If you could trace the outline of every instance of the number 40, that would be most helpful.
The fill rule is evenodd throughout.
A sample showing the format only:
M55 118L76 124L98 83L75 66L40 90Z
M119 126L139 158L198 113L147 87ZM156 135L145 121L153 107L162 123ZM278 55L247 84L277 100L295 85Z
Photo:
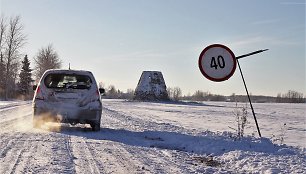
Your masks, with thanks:
M217 61L215 57L212 57L210 65L211 69L212 68L218 69L219 66L222 70L225 66L225 62L224 59L220 54L217 58Z

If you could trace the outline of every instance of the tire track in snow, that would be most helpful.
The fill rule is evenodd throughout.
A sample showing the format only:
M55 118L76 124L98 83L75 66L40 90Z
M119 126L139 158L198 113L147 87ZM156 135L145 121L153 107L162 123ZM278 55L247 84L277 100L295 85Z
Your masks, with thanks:
M36 154L37 147L38 145L37 143L33 143L33 141L29 140L29 142L31 142L30 148L26 150L25 151L26 147L24 150L20 159L16 164L13 169L11 173L34 173L33 169L31 168L32 166L30 162L32 160L33 156L33 154Z
M95 158L93 154L89 148L88 145L84 139L85 138L71 137L71 143L74 161L74 162L76 165L75 171L78 173L82 173L86 174L89 173L93 174L100 173L99 167L97 165ZM88 167L91 170L89 171L88 172ZM102 171L102 173L105 173L103 170Z
M16 134L19 136L14 139L14 143L8 145L6 149L2 152L0 161L1 167L0 173L15 173L15 170L20 161L23 154L26 149L24 148L28 147L24 145L27 143L30 138L27 133L23 133L19 134Z
M124 149L131 154L133 154L133 158L140 160L139 162L143 163L141 168L145 171L152 173L182 173L180 166L177 165L173 156L171 154L174 152L169 152L169 154L164 153L165 150L156 149L152 148L140 148L142 149L130 147L125 146Z
M74 157L72 151L71 140L71 136L69 135L65 135L65 147L67 150L69 157L70 164L74 166L73 167L70 173L76 173L74 161Z
M8 152L9 151L17 144L18 144L19 140L26 134L24 133L17 132L17 134L16 132L14 136L12 139L12 134L6 135L9 137L5 140L8 140L8 142L4 141L3 140L1 136L1 141L0 148L1 146L0 158L4 158ZM3 145L5 146L2 146Z
M28 144L28 140L30 139L31 135L25 132L32 128L26 126L21 128L21 131L19 126L28 125L29 123L27 118L32 114L25 112L17 112L20 110L25 111L29 109L27 107L28 103L20 105L16 106L9 106L1 109L0 111L1 115L0 120L1 118L0 127L1 136L0 149L1 147L0 154L0 159L1 165L0 173L15 173L18 166L26 149L26 144ZM32 123L29 124L32 125Z
M71 148L70 144L70 137L71 136L60 133L55 132L51 132L51 137L52 135L55 140L55 141L50 143L51 145L50 149L51 151L51 160L51 164L49 167L48 171L51 171L51 173L76 173L74 161L74 157L73 157Z
M69 156L72 161L73 159L73 155L71 151L71 137L69 135L65 135L66 138L65 145L66 148Z
M154 173L197 173L191 170L190 169L192 164L188 163L187 162L192 154L185 152L174 150L163 149L148 147L141 147L125 145L121 145L120 150L126 154L130 154L130 158L129 156L130 161L135 160L138 167L142 171L141 173L145 172Z
M14 163L13 168L11 170L10 174L14 174L17 166L21 160L21 157L25 150L26 149L22 149L19 153L15 162Z
M140 159L135 158L135 154L133 154L126 150L125 145L119 143L115 143L111 142L114 144L108 147L111 148L113 147L113 152L107 157L111 159L111 157L115 159L109 161L108 163L112 163L116 166L115 169L116 169L115 173L119 173L123 171L127 173L138 173L142 171L143 164L138 160ZM108 153L110 152L109 150Z
M98 143L92 142L87 142L87 143L92 154L96 154L96 155L98 166L103 169L103 173L123 173L121 174L130 173L143 173L142 166L144 165L138 160L140 159L135 158L135 154L132 154L123 147L126 146L120 143L110 141L102 140L103 142Z
M71 152L71 149L69 141L69 136L64 136L61 134L53 132L39 132L34 134L30 133L29 134L30 139L23 145L25 150L21 155L20 161L18 161L13 169L12 173L72 173L76 173Z
M29 115L25 115L11 120L5 121L0 123L1 140L0 147L1 151L0 152L0 158L3 158L9 150L13 148L16 143L17 142L18 142L20 138L24 138L22 137L26 134L19 131L15 131L18 130L18 126L16 127L15 123L19 123L19 122L27 119L25 118L31 116ZM25 124L27 124L26 121ZM12 136L13 134L13 138Z

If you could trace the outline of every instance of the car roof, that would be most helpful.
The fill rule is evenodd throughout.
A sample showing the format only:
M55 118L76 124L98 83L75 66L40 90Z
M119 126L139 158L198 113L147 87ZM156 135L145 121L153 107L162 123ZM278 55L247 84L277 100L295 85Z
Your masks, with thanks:
M60 73L69 74L73 74L84 75L88 75L92 76L93 75L90 71L80 70L75 70L59 69L50 69L46 71L45 71L44 75L53 74L62 74Z

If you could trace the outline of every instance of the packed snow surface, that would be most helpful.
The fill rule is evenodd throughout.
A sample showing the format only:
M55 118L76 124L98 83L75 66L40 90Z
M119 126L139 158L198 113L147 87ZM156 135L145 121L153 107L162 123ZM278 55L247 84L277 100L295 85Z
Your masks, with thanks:
M92 132L89 125L81 125L71 126L67 124L49 123L44 125L39 129L32 128L32 116L31 102L6 102L0 101L0 173L148 173L305 173L306 163L305 151L306 131L305 104L253 104L263 138L259 138L251 111L248 107L247 125L245 129L245 136L239 140L236 136L237 123L235 114L247 105L243 103L227 103L211 102L197 103L191 102L169 103L133 102L121 100L103 100L103 111L101 123L102 130L98 132Z

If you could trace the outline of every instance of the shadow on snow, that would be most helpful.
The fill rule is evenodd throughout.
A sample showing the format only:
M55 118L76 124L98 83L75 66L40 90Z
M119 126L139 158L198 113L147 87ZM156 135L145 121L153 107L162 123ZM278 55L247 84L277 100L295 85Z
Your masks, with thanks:
M209 131L203 132L202 135L189 135L176 132L156 131L145 131L141 132L119 129L102 128L100 132L92 132L89 127L81 128L83 127L70 127L63 124L59 131L53 131L68 135L82 137L91 140L111 141L120 143L131 146L140 147L165 149L181 151L203 155L220 155L232 151L236 151L258 152L277 155L293 155L298 153L296 148L284 145L277 145L272 143L269 139L265 138L244 137L240 140L235 140L232 138L230 133L217 134Z

